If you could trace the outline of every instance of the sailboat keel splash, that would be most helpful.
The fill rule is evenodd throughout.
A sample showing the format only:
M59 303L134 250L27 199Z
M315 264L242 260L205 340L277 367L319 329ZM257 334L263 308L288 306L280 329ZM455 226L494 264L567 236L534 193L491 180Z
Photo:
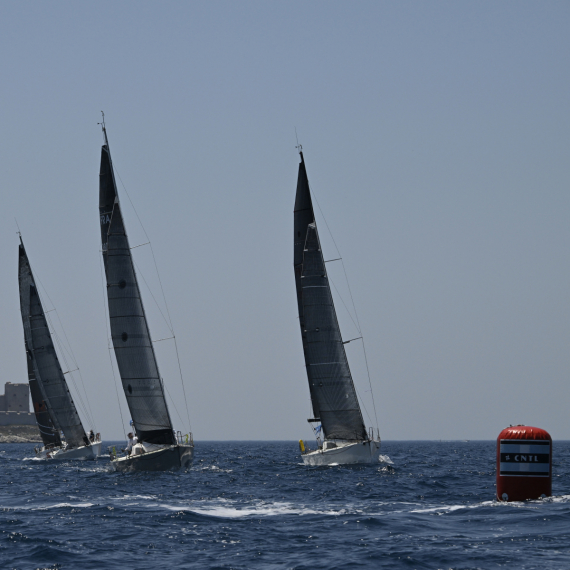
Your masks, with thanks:
M314 466L342 465L355 464L373 464L379 462L380 445L380 441L373 441L345 442L335 442L333 447L330 442L325 442L323 448L315 451L309 451L302 456L305 465Z
M147 451L141 450L142 452L137 454L137 446L133 449L133 453L129 456L119 457L111 462L114 469L121 472L148 471L163 471L176 470L190 467L193 459L194 445L172 445L170 446L162 446L158 449Z

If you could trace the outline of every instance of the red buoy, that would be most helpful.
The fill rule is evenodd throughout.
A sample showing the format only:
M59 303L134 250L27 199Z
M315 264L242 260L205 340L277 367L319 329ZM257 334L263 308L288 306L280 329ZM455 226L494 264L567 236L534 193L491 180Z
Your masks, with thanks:
M497 499L501 501L521 501L535 499L551 495L552 471L552 439L548 432L540 428L520 425L506 428L499 434L497 441L497 477L496 481Z

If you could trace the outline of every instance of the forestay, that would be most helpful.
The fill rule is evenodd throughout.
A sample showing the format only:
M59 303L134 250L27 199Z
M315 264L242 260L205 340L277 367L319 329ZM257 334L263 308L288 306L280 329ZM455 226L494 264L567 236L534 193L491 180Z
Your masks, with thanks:
M37 385L30 383L36 416L44 443L61 443L57 433L50 437L50 423L58 430L63 431L68 445L74 447L88 445L88 440L73 401L57 356L39 295L34 280L30 265L22 243L19 250L19 278L20 300L26 349ZM46 411L51 422L47 422Z
M315 419L320 419L325 437L329 439L362 440L368 439L343 343L320 245L303 157L301 153L295 210L295 274L297 289L299 315L306 367Z
M119 202L108 144L102 147L100 174L100 218L103 256L106 276L111 335L119 371L136 433L140 441L161 444L175 444L175 439L149 331Z

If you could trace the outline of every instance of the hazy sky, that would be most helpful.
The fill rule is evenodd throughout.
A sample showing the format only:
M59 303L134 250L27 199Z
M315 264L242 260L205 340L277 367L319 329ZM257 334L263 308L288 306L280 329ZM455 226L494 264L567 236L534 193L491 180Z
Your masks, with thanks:
M179 345L195 439L295 439L311 437L309 396L298 325L293 269L293 208L298 166L295 126L304 149L310 183L342 255L364 334L383 439L492 439L508 424L526 423L548 429L554 438L570 438L570 190L570 4L566 2L144 2L1 2L0 7L0 90L2 229L0 240L1 381L26 382L26 368L17 284L17 218L33 266L57 310L82 372L98 429L107 440L122 437L119 401L125 423L130 419L122 391L117 399L110 358L101 271L98 211L98 177L101 145L100 110L105 110L113 161L153 244ZM156 343L161 372L182 419L172 410L177 429L187 429L173 341ZM358 391L371 411L361 343L346 344ZM147 242L122 185L118 185L132 246ZM148 245L134 250L136 262L158 300L160 294ZM141 283L153 339L170 336L150 293ZM338 257L320 210L316 213L326 259ZM358 335L338 296L337 307L345 340ZM345 303L350 301L338 261L328 267Z

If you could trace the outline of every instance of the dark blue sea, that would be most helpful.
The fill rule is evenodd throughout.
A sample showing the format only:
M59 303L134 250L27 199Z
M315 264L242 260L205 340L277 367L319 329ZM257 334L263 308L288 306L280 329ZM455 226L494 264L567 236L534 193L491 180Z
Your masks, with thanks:
M436 442L383 442L382 453L387 462L372 466L309 468L302 465L296 442L196 442L194 466L187 472L148 474L118 474L110 471L108 457L87 463L59 463L33 460L32 444L5 444L0 446L0 569L124 569L334 569L339 568L440 569L570 569L570 442L554 442L553 497L540 501L504 504L495 502L495 442Z

